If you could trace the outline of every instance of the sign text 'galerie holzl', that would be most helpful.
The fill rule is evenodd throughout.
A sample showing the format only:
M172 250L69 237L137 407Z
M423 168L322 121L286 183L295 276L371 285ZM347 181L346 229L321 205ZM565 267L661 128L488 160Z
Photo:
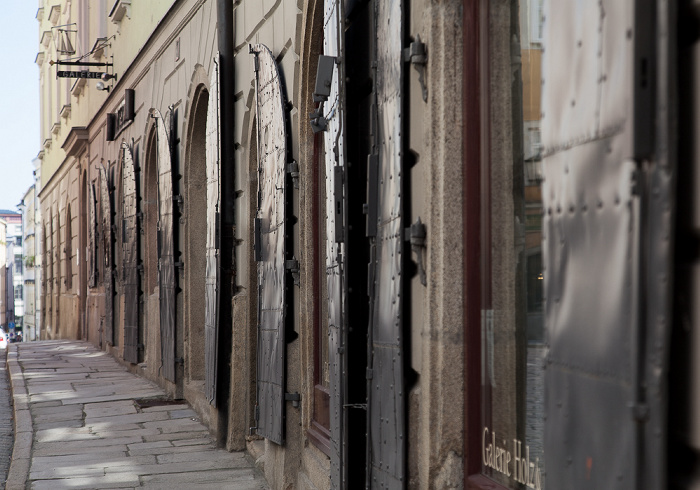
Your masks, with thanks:
M530 461L530 448L517 439L512 439L512 452L504 439L502 445L498 445L495 431L490 431L485 427L483 431L482 444L483 465L492 469L534 490L542 490L542 481L539 457L534 461Z

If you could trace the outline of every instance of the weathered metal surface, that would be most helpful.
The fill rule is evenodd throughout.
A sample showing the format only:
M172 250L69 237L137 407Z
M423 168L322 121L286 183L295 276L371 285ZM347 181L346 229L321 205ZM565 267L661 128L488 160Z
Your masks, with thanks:
M281 445L284 439L285 349L285 313L286 305L285 282L285 175L287 152L283 91L275 59L269 49L261 44L250 45L250 50L256 59L256 102L258 161L258 203L257 216L261 221L261 259L258 263L258 324L257 389L258 419L257 424L257 433Z
M344 404L346 389L343 375L346 371L344 349L345 344L344 311L345 290L344 283L345 262L344 243L338 241L336 234L336 199L344 200L342 181L336 184L336 165L342 165L345 160L343 128L344 115L340 97L340 65L336 64L333 71L329 99L323 103L323 117L328 121L327 130L324 134L326 206L325 237L326 274L328 298L328 350L330 399L329 399L331 443L331 489L345 488L347 477L347 439L344 410ZM343 14L338 0L326 0L324 7L324 55L342 58L344 37L339 34L339 27ZM336 195L336 190L340 190L340 195ZM321 343L327 339L320 339ZM336 163L336 150L338 155Z
M114 268L113 261L112 242L113 238L112 231L112 209L108 178L106 169L100 167L100 192L102 219L102 244L104 271L105 305L104 336L104 340L110 344L114 344L113 315L113 301L114 279L113 272Z
M126 142L122 142L121 152L122 156L122 223L121 232L122 254L122 281L124 289L125 302L124 315L124 360L133 363L138 363L138 332L139 310L138 306L139 296L138 292L139 286L138 261L138 222L137 209L138 201L136 175L132 153L130 148Z
M217 54L214 62L210 82L208 108L206 127L206 164L207 186L207 230L206 245L205 308L205 371L206 395L208 400L212 405L216 405L217 373L218 321L219 303L219 242L217 234L219 227L220 183L220 143L219 120L220 109L219 92L219 58Z
M96 233L97 233L96 210L96 201L95 188L93 183L89 183L89 195L87 204L89 217L88 220L88 243L89 253L87 254L88 270L88 287L95 287L97 280L97 259L96 261L97 246Z
M543 252L546 306L545 313L549 349L545 379L545 453L547 457L546 488L645 488L640 478L642 437L646 409L640 397L644 332L640 300L643 274L641 246L643 187L635 158L635 48L636 37L648 34L637 32L632 0L594 4L575 2L558 3L546 12L542 135L545 148L543 198L545 212Z
M369 456L368 480L373 488L403 488L405 484L405 458L403 366L402 269L404 242L403 232L402 181L402 93L403 75L402 56L403 24L403 1L396 0L389 2L376 2L375 23L377 27L377 59L376 82L378 164L378 191L377 235L373 242L374 251L370 275L374 280L371 290L370 332L371 352L370 366L373 376L368 394L368 416L370 420L370 432L368 436Z
M151 109L150 113L156 122L158 183L158 265L161 346L161 373L165 379L175 382L175 326L176 304L176 276L174 254L173 189L173 182L170 137L166 128L166 123L158 109Z

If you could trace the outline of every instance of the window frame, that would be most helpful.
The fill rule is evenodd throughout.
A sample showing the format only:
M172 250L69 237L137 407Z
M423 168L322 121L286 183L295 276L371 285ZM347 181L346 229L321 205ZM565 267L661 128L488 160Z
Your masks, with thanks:
M508 490L482 473L482 456L481 439L482 425L481 358L481 325L482 293L485 285L487 290L484 296L489 297L489 271L483 270L483 263L490 264L489 247L481 246L488 237L483 234L491 229L487 218L482 220L482 201L489 194L488 171L482 180L482 174L490 167L489 154L490 123L489 110L489 46L488 37L489 15L488 0L476 0L465 3L463 11L463 159L463 221L464 243L463 279L464 377L465 382L464 399L464 476L465 488L471 490Z
M312 191L313 195L312 218L313 260L313 297L319 299L313 302L313 403L311 420L307 435L314 445L325 454L330 457L332 452L331 443L330 420L330 389L323 386L321 378L322 372L321 335L323 310L321 300L324 296L321 289L328 285L322 280L325 276L325 269L326 265L324 247L325 216L321 215L321 201L324 197L320 187L325 184L325 169L324 154L322 150L323 132L318 132L314 136L312 175Z

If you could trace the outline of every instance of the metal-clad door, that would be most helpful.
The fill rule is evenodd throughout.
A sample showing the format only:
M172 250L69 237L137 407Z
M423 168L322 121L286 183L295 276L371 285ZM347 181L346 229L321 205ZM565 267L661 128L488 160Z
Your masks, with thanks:
M97 206L94 182L89 185L89 192L88 211L89 215L88 226L88 241L89 245L88 262L88 269L89 273L88 284L89 287L95 287L97 280L97 271L96 267L97 263L96 259L97 239L96 204Z
M102 221L102 234L104 269L105 309L104 340L110 344L114 344L113 325L113 294L114 286L112 248L112 207L111 205L108 178L106 169L100 167L100 185L101 199Z
M219 297L219 242L218 235L219 225L220 187L220 149L219 116L220 112L219 89L219 58L218 53L214 60L210 83L207 119L206 126L206 164L207 186L207 218L205 296L205 375L206 395L208 400L212 405L216 405L217 361Z
M158 176L158 224L157 229L159 237L158 244L158 265L161 347L162 375L169 381L175 382L175 326L176 304L176 276L174 254L173 192L173 181L170 136L166 128L166 123L158 109L151 109L151 115L156 120Z
M344 167L345 158L343 126L344 120L344 108L339 99L341 96L340 81L342 66L336 63L334 67L328 100L321 105L323 116L328 122L328 127L324 134L325 189L326 202L325 239L326 276L328 300L328 335L329 391L331 461L331 489L344 488L347 477L347 441L344 409L343 405L346 398L345 380L343 375L346 371L344 350L345 340L344 315L345 287L344 280L346 251L343 237L336 236L336 220L342 220L343 216L336 216L337 208L336 203L343 202L341 209L345 209L342 176L334 170ZM326 0L324 7L324 55L342 58L344 38L339 32L339 27L343 14L338 0ZM327 339L320 339L321 343Z
M269 49L261 44L250 45L250 51L255 57L258 176L258 207L256 217L256 253L258 277L258 335L257 358L257 433L278 444L282 444L284 440L285 351L285 313L286 305L285 282L285 238L286 234L285 211L285 186L287 150L284 103L281 82L275 59Z
M655 39L646 22L656 14L638 1L629 0L599 3L553 2L546 6L542 135L545 148L543 167L544 240L543 247L546 329L549 348L545 373L545 430L546 482L547 488L646 488L648 483L642 476L647 464L654 466L658 461L642 461L642 448L661 436L661 432L646 441L643 434L650 408L642 382L645 335L644 267L646 240L642 239L645 226L645 171L654 137L652 118L654 63L646 41Z
M402 54L403 26L403 1L395 0L390 2L378 1L375 8L376 44L376 123L377 133L375 137L376 169L369 169L368 193L376 192L377 202L376 237L372 241L370 272L370 339L371 353L369 371L371 375L368 392L368 407L369 429L368 439L369 457L368 480L372 488L403 488L405 484L405 456L403 366L402 269L404 247L402 191L402 93L403 77ZM374 159L370 159L370 165L375 165ZM375 171L378 179L371 178Z
M135 167L131 150L126 142L122 142L122 223L121 236L123 256L123 274L122 279L124 286L125 303L124 316L124 360L133 363L138 363L138 324L139 310L138 306L139 296L138 291L139 285L138 262L138 226L137 205L138 199Z

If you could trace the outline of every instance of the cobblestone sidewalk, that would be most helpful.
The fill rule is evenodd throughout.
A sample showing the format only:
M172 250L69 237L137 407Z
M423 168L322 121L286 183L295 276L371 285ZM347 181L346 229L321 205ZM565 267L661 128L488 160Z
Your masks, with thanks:
M45 341L13 344L9 348L7 365L10 372L15 408L16 442L6 488L58 489L63 488L227 488L246 490L269 488L247 453L232 453L216 448L205 426L198 421L196 414L187 404L172 404L163 400L164 392L153 383L129 373L112 358L86 342Z

